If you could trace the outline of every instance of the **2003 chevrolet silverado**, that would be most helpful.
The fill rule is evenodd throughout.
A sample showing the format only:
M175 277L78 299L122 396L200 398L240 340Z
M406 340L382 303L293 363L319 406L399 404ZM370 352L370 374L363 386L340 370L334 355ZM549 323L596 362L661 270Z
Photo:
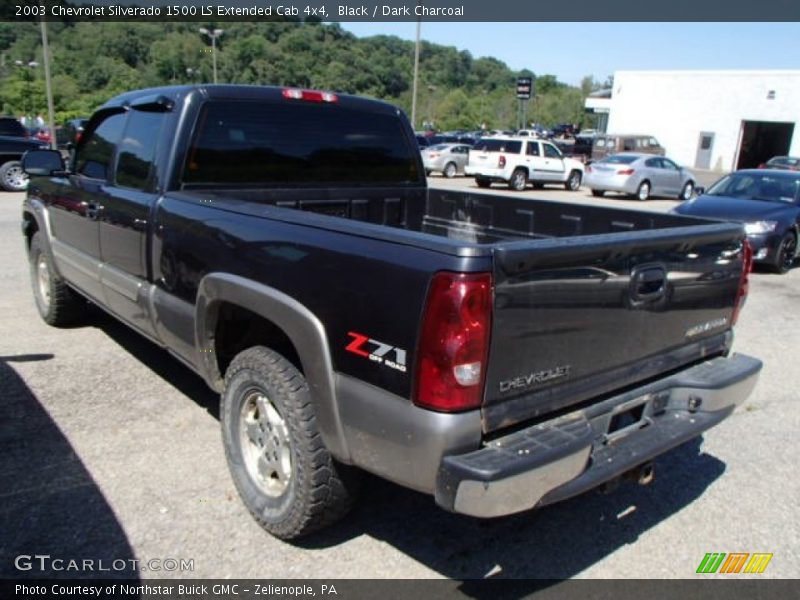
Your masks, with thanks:
M28 152L23 163L32 178L22 214L36 306L46 322L58 326L80 318L90 300L173 354L220 392L223 441L233 480L250 512L271 533L286 540L311 532L341 517L350 505L359 468L432 495L443 509L480 517L506 515L564 499L646 466L657 456L717 424L750 394L762 365L758 360L731 352L732 328L746 295L750 258L742 226L687 217L427 188L413 130L400 110L382 102L311 90L232 86L188 86L137 91L112 99L93 115L68 164L52 151Z

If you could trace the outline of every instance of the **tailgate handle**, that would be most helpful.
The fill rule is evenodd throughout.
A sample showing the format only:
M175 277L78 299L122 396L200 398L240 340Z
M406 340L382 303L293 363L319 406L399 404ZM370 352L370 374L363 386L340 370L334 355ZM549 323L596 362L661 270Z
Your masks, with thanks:
M643 267L637 267L632 271L630 292L632 300L638 303L652 302L661 298L665 295L666 289L666 271L664 267L659 265L651 265Z

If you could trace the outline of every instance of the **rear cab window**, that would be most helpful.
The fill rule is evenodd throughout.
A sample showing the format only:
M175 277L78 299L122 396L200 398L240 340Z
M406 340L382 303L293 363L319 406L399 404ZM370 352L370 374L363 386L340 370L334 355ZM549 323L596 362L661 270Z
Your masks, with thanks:
M421 179L417 163L418 148L407 139L400 119L394 115L373 113L335 105L303 103L290 104L233 100L210 100L202 107L183 168L183 187L220 186L320 186L329 184L348 185L418 185Z

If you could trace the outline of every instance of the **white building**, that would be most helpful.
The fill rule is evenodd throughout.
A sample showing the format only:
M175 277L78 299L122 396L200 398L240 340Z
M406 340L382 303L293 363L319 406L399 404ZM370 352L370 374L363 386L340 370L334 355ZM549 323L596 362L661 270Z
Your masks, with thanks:
M652 134L666 148L668 156L685 166L722 171L756 166L776 155L800 156L800 70L722 70L716 71L616 71L610 98L591 97L586 100L587 112L608 113L607 129L610 133Z

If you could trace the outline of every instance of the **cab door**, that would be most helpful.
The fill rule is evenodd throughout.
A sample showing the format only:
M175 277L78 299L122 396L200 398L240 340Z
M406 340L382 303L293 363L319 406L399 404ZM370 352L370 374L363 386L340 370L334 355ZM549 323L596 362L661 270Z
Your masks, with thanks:
M147 309L148 255L148 228L151 218L151 210L158 198L158 174L155 167L157 150L164 145L163 135L165 131L166 116L171 104L148 103L140 106L134 105L130 107L128 118L117 152L114 182L105 201L103 212L99 220L100 251L102 262L101 279L107 304L112 311L144 332L155 335L153 324Z
M102 301L103 295L100 279L101 263L98 220L107 202L116 148L124 126L125 115L122 109L112 109L94 115L72 160L72 175L59 181L50 191L47 202L51 231L51 246L55 263L59 273L73 285L89 297Z

